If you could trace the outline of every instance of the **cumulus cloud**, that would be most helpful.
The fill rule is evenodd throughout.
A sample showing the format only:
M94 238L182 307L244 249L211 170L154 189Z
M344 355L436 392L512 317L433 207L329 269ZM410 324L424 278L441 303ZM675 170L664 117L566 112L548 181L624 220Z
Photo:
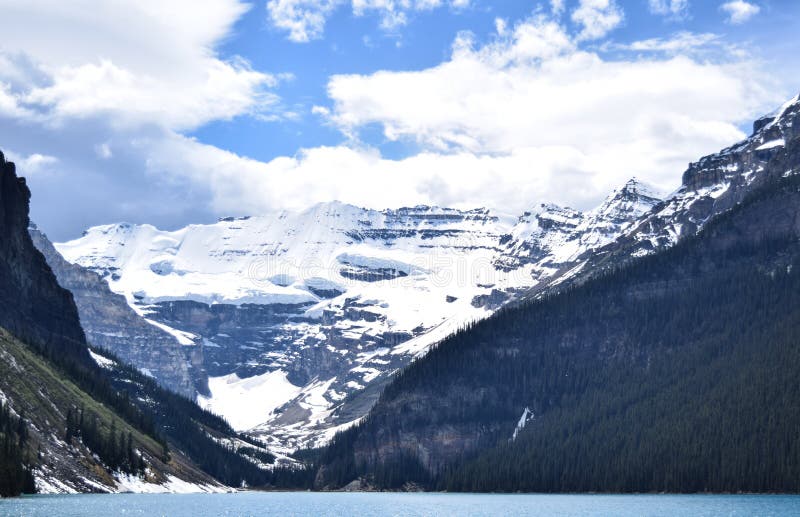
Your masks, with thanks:
M680 50L712 42L717 36L681 34L670 40L649 40L635 44L635 51L654 51L653 57L611 60L581 49L564 27L546 16L538 15L499 34L491 43L478 47L468 35L461 35L455 42L450 59L424 71L394 72L385 71L367 75L339 75L331 78L328 89L332 107L317 110L354 140L362 129L380 127L387 141L412 141L426 151L430 168L424 172L442 179L441 185L458 184L458 192L476 203L524 209L523 204L506 200L519 198L499 185L514 185L518 195L528 200L554 200L587 206L591 198L636 174L666 188L675 186L686 163L744 137L738 125L778 99L762 81L754 63L737 59L706 61L680 54ZM477 173L462 180L461 171L481 169L488 175L502 174L503 181L483 183ZM302 171L314 162L303 155L295 165ZM438 201L457 199L451 190ZM441 156L441 166L434 166L432 156ZM458 168L453 170L454 156L462 157ZM654 54L671 50L667 56Z
M138 156L137 143L154 135L173 136L217 120L226 120L240 115L277 116L280 112L272 88L283 78L255 70L239 57L222 58L215 49L250 6L239 0L205 0L200 9L193 0L122 0L111 2L96 0L75 0L67 3L54 0L0 0L3 17L3 37L0 46L0 144L17 160L21 173L28 175L34 191L33 214L45 228L52 228L56 235L85 221L98 222L97 217L123 217L165 214L182 210L197 215L197 210L185 200L170 207L164 202L169 196L150 189L162 182L146 176L147 155Z
M586 40L592 40L602 38L622 23L624 19L624 15L622 9L616 4L615 0L580 0L578 6L572 13L572 20L582 28L577 38L579 41Z
M646 127L678 124L679 119L692 120L695 130L706 124L728 126L719 136L722 141L737 133L735 122L747 116L767 95L747 63L734 62L717 64L695 61L684 56L638 60L606 60L595 53L580 50L561 25L546 17L536 15L488 45L478 47L464 34L455 43L451 59L435 67L417 72L380 72L368 75L340 75L332 77L327 91L333 102L329 119L347 134L354 134L361 128L379 124L388 140L410 139L427 148L444 151L462 148L477 153L500 153L530 145L560 145L569 141L584 146L594 142L608 145L636 139ZM680 43L644 41L636 48L689 45L684 40L704 41L708 37L682 38ZM695 77L690 83L684 77Z
M24 171L26 175L37 175L43 172L53 172L52 166L60 162L56 157L52 156L35 153L25 156L19 154L10 149L4 150L5 159L14 162L20 171Z
M379 16L381 29L393 30L407 23L409 14L413 12L428 11L447 5L454 9L463 9L469 7L471 0L268 0L267 5L268 17L273 26L288 33L288 39L295 42L303 43L322 37L327 19L340 7L349 6L355 16L361 16L372 14Z
M721 4L720 9L728 15L727 21L731 24L743 24L760 12L760 8L758 5L742 0L734 0Z
M120 125L159 124L178 130L196 128L210 121L267 110L278 101L267 89L278 81L274 76L253 70L243 59L224 60L215 55L214 48L248 7L238 0L208 0L199 10L192 0L107 2L77 0L68 4L52 0L27 0L23 2L4 2L4 25L0 73L0 113L48 121L55 124L67 119L109 115Z
M26 11L27 2L3 14L9 27L25 27L37 22L58 37L50 41L21 33L4 36L0 80L0 143L16 152L22 167L40 168L29 177L34 194L33 217L56 240L74 236L87 226L122 220L150 223L170 228L223 215L257 214L334 199L375 208L425 203L458 206L482 206L518 213L547 200L586 209L634 174L667 189L676 185L687 162L742 138L739 125L780 101L756 65L737 54L699 60L667 40L640 42L637 50L619 47L613 60L601 51L583 49L586 27L568 18L541 14L503 28L482 44L466 32L454 39L451 55L437 66L415 71L389 71L331 77L328 84L329 103L314 108L317 118L341 131L344 144L303 150L265 162L246 158L186 136L187 130L213 120L245 114L271 114L277 101L269 89L280 77L253 70L243 60L221 58L214 50L246 8L235 0L213 0L208 21L191 5L184 8L186 16L202 18L188 23L160 10L160 2L135 2L121 11L125 16L94 15L88 4L73 14L56 2L46 15ZM378 126L387 141L399 141L420 150L405 158L389 159L360 138ZM682 45L703 46L702 35L681 36ZM605 12L616 3L582 3ZM136 16L143 5L157 14Z
M297 42L305 42L322 37L327 19L333 11L343 3L341 0L269 0L266 5L269 18L274 27L287 32L289 40Z
M689 9L689 0L648 0L649 8L652 13L655 14L669 17L673 19L683 19L688 17Z

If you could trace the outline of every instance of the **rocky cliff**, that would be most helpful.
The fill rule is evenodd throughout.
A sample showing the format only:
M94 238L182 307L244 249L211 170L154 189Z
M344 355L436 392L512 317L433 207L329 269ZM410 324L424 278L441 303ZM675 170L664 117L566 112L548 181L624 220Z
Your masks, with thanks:
M28 233L30 192L24 179L17 177L15 165L6 161L0 152L0 287L0 326L49 355L68 355L77 361L88 364L90 360L85 344L85 337L78 321L77 310L71 293L59 285L41 253L34 246Z
M195 346L185 351L175 337L149 323L129 306L124 297L111 291L105 281L96 273L64 260L44 234L32 225L29 232L35 246L44 256L48 264L55 274L60 285L71 292L76 303L82 327L90 344L109 351L127 363L135 365L144 373L153 377L163 386L192 399L196 397L195 385L205 392L207 386L202 362L192 364L192 353L196 352Z

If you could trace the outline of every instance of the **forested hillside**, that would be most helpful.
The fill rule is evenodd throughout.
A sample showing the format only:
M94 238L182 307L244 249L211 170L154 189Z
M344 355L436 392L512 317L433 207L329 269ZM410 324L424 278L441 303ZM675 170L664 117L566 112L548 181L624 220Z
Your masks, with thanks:
M379 487L397 488L411 480L433 489L495 491L800 491L800 316L800 180L793 176L772 181L749 196L737 207L708 224L704 231L667 251L636 262L554 296L509 309L450 338L397 376L363 424L338 436L324 454L317 478L318 486L340 486L360 477Z
M2 401L0 407L0 497L6 497L25 492L32 493L36 491L35 482L33 476L30 459L27 455L28 430L24 420L11 413L10 408Z

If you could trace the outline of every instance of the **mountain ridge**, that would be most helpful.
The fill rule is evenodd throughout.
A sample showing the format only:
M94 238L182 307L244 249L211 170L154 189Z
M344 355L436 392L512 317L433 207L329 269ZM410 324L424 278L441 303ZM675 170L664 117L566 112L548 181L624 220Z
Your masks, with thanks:
M656 207L630 235L613 244L584 277L510 306L444 340L389 383L378 402L360 424L337 435L319 457L318 488L335 488L354 482L367 487L398 489L410 482L430 489L468 491L536 491L667 492L799 491L800 447L796 434L797 352L797 265L800 260L800 139L794 129L799 110L795 101L786 105L773 126L761 125L757 137L735 147L741 174L703 169L701 173L723 182L699 188L732 193L704 200L691 190L693 175L686 175L688 187ZM638 245L636 232L658 230L694 216L693 225L673 246L653 246L646 256L624 255L628 260L610 260ZM784 144L762 148L771 128L780 126ZM682 201L690 210L663 218L664 208ZM730 149L719 155L723 167L729 165ZM704 168L714 156L696 163Z
M573 254L605 244L655 201L644 184L631 179L567 232L556 227L548 206L516 219L481 208L465 210L425 206L372 210L337 202L321 203L298 213L223 219L212 225L193 225L171 232L162 232L149 225L108 225L89 229L82 238L55 246L71 261L99 273L140 314L189 339L182 343L202 350L210 377L210 397L201 397L201 403L228 418L241 430L249 429L282 448L311 446L361 417L355 407L368 407L381 382L434 343L470 320L481 319L554 273ZM260 418L243 401L249 394L264 399ZM284 398L262 395L268 393L285 393Z

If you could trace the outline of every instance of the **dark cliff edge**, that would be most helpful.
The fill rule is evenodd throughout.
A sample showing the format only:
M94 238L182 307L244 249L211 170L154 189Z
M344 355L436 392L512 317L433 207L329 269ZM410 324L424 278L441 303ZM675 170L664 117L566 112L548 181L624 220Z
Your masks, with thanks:
M202 358L193 362L193 355L199 352L199 346L182 347L174 337L149 323L129 307L124 297L111 291L107 283L96 273L78 265L67 262L57 251L44 233L31 224L29 232L36 248L42 253L58 279L59 284L73 294L82 326L91 344L114 354L125 362L135 366L153 376L162 386L194 400L197 392L207 393L207 378L202 367ZM195 382L200 389L195 391Z
M5 161L4 155L0 152L0 287L0 325L17 337L31 344L48 356L68 357L84 365L90 365L91 360L87 350L85 336L80 324L77 309L71 293L60 286L42 254L36 249L28 233L30 192L24 179L17 177L15 164Z

